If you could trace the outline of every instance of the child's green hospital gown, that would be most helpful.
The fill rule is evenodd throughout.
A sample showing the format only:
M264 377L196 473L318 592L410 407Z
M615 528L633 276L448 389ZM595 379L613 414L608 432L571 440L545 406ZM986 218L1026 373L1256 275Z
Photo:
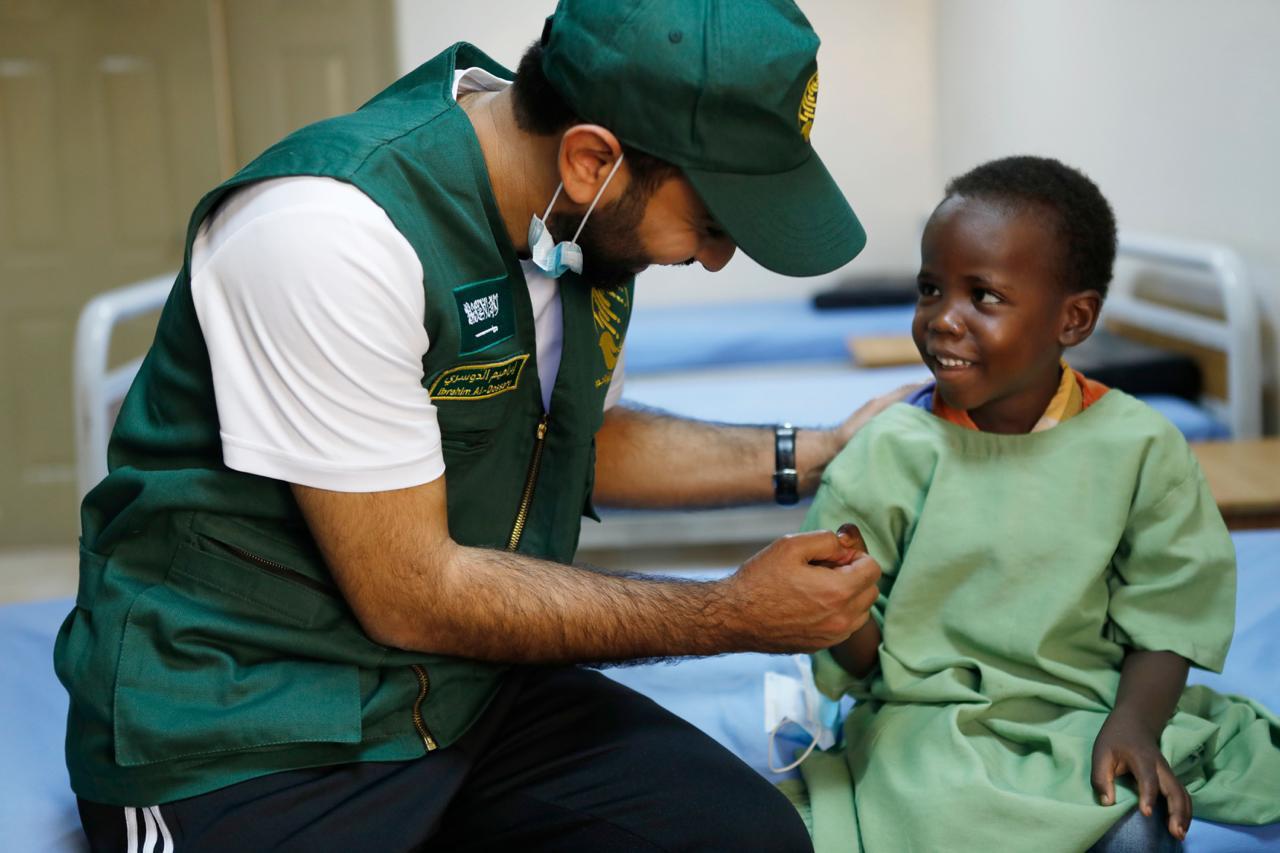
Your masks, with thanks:
M830 529L855 521L883 571L880 600L872 614L884 628L878 667L862 682L850 676L825 651L815 656L816 683L832 697L848 692L860 699L846 723L844 755L816 754L801 766L810 794L816 850L912 851L1085 850L1137 803L1129 776L1117 781L1117 805L1098 806L1090 782L1092 746L1115 698L1125 648L1176 651L1204 669L1220 670L1233 632L1235 594L1234 547L1183 436L1158 413L1121 392L1111 391L1079 415L1045 432L1003 436L963 429L918 408L898 403L866 426L828 469L805 526ZM1194 799L1195 817L1238 823L1280 822L1280 720L1257 704L1194 687L1187 690L1160 743L1163 753Z

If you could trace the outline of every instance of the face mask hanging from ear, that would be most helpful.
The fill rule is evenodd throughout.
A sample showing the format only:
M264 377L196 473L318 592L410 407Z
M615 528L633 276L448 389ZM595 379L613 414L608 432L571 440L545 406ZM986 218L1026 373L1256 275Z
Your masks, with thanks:
M583 255L577 241L588 219L622 162L624 156L620 153L609 174L597 192L571 240L556 243L546 226L545 220L549 215L564 185L561 181L542 218L532 215L528 231L528 242L533 263L551 278L558 278L569 270L581 275L583 267Z

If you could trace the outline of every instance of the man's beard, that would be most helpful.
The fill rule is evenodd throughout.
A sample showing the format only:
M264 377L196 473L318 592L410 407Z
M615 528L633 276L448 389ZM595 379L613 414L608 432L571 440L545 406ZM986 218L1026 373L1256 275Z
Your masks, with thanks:
M653 262L645 252L639 238L639 228L651 192L643 189L633 182L620 199L593 211L578 240L583 253L583 278L594 286L610 288L624 284ZM552 234L567 239L577 230L582 217L561 213L553 213L546 222Z

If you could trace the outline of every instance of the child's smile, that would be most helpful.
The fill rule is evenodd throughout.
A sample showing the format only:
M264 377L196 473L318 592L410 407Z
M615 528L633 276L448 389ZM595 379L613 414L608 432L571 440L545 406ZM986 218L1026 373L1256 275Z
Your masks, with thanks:
M954 196L942 203L930 219L923 238L918 302L913 323L913 338L926 364L934 374L940 394L949 405L966 411L981 430L1004 433L1029 432L1058 388L1062 348L1078 341L1069 332L1075 319L1074 305L1086 295L1069 293L1061 281L1062 249L1049 217L1032 208Z

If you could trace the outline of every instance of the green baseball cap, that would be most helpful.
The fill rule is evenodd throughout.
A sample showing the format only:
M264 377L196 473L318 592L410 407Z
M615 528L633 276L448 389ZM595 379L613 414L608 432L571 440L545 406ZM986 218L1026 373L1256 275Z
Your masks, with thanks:
M816 54L820 40L800 10L790 0L561 0L543 32L543 70L552 85L581 119L607 127L623 142L680 167L720 225L745 253L770 270L793 276L817 275L836 269L856 256L866 243L865 230L808 139L816 108L818 81Z

